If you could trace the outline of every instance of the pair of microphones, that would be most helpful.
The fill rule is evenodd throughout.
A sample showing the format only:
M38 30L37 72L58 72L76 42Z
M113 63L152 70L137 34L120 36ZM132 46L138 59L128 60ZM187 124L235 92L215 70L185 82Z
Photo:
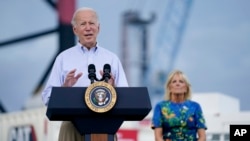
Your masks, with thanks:
M93 64L89 64L88 69L88 74L89 72L88 76L89 80L90 78L91 84L95 82L93 81L102 81L104 80L105 82L109 82L108 81L111 77L110 73L111 71L111 66L109 64L105 64L103 68L103 77L100 79L99 80L96 76L96 72L95 65Z

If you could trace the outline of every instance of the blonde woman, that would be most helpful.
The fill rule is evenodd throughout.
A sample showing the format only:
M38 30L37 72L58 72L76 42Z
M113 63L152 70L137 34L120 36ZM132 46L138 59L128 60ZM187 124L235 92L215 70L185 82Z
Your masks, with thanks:
M203 115L201 107L197 102L190 100L191 94L191 86L186 76L179 70L174 70L169 76L165 86L166 91L165 92L165 99L157 103L155 107L152 122L152 128L154 131L155 141L206 141L206 134L205 130L207 129Z

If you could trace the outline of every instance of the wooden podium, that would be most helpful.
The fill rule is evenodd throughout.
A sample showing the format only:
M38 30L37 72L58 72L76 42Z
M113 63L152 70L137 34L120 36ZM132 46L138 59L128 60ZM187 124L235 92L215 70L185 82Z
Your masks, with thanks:
M152 108L147 88L145 87L121 87L115 88L117 95L117 99L116 103L112 109L104 113L97 113L89 109L85 103L84 98L86 87L53 87L51 95L46 114L49 120L54 121L71 121L79 132L80 134L85 135L85 141L114 141L114 137L117 132L124 121L139 121L144 119L148 114Z

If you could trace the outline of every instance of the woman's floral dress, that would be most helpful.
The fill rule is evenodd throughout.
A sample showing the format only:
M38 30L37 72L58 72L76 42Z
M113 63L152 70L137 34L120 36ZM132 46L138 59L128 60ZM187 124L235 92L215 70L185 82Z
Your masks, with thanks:
M196 102L189 100L184 101L186 102L180 103L175 103L168 100L169 101L162 101L156 104L152 120L152 129L160 127L164 128L163 129L163 139L170 139L173 141L196 141L197 139L197 131L200 127L201 128L207 129L203 115L202 110L199 104Z

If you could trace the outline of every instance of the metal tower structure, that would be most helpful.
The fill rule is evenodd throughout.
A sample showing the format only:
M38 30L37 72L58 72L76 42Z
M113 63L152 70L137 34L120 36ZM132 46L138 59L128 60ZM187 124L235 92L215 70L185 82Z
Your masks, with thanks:
M125 12L123 16L122 29L122 63L129 82L133 79L140 80L136 83L132 83L132 86L136 86L140 85L144 86L146 85L145 80L148 70L148 42L148 26L155 20L155 16L153 13L149 19L145 19L141 18L138 12L139 11L127 11L129 12ZM135 47L132 47L127 43L132 42L128 40L129 34L128 36L129 29L133 28L138 29L137 33L140 33L132 36L135 37L138 35L139 40L135 42L139 42L139 45L132 45ZM140 71L138 75L137 74L135 79L132 75L133 68L139 68ZM141 61L135 62L133 61L135 60L131 60L132 56L132 54L136 54L137 58Z
M38 93L40 91L44 84L47 78L52 67L54 61L57 55L62 51L74 45L75 43L75 36L72 30L71 22L71 18L75 10L75 0L57 0L59 1L55 2L52 0L43 0L46 2L58 13L58 26L55 28L46 30L39 33L32 34L27 36L23 36L19 38L13 39L6 41L0 43L0 47L6 47L6 45L8 45L25 41L34 39L54 33L58 33L59 37L59 46L57 51L55 55L51 61L41 79L38 83L33 93L34 95Z
M156 42L154 48L152 52L149 66L150 66L147 76L147 85L152 96L163 95L164 93L164 87L167 76L172 69L174 69L175 61L179 51L183 33L185 28L188 17L193 0L168 0L168 3L164 13L164 17L162 17L161 26L160 24L159 30L156 37Z

